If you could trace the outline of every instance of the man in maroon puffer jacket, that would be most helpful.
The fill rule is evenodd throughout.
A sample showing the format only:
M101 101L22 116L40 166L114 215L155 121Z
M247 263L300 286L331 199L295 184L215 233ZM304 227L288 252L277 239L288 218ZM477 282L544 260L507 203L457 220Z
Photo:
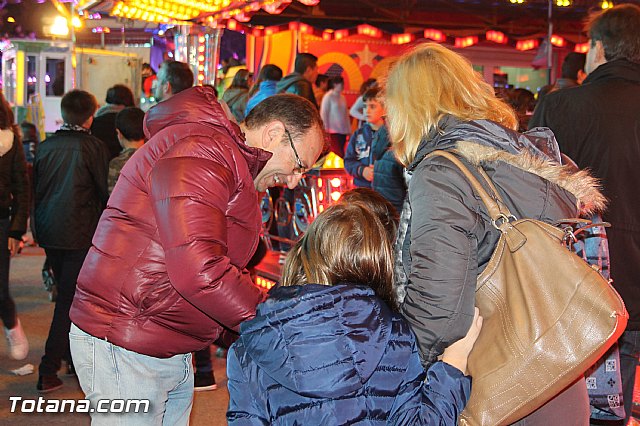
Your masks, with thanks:
M263 297L244 268L257 247L261 221L257 194L277 182L285 182L291 189L297 185L303 172L317 160L323 145L322 123L315 107L308 101L296 95L276 95L259 104L239 127L227 119L211 88L191 87L193 76L187 65L177 62L166 62L159 71L157 95L162 101L145 116L145 132L150 139L125 165L100 221L79 278L70 316L73 323L70 335L74 363L83 390L97 411L100 399L146 399L151 402L147 413L118 414L118 424L187 424L193 396L193 375L190 353L208 346L223 333L236 330L241 322L254 316L256 306ZM93 412L92 424L110 424L116 419L107 414Z

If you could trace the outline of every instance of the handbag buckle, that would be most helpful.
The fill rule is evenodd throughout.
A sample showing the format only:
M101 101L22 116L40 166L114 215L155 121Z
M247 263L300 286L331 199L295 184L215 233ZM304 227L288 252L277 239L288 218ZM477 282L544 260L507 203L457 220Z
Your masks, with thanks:
M578 241L573 228L572 226L567 226L563 228L564 234L562 240L563 244L568 248L571 249L574 243Z
M513 215L506 215L502 213L500 213L496 218L491 220L491 224L498 230L502 232L505 232L502 228L504 225L510 223L510 221L515 221L518 219Z

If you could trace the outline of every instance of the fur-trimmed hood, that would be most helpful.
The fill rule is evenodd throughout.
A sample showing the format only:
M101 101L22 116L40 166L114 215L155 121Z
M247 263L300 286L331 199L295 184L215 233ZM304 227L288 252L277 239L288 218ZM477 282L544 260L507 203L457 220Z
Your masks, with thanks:
M563 165L558 145L554 135L549 129L539 128L521 134L489 120L462 121L450 115L444 117L439 123L438 128L420 143L415 159L406 170L411 173L426 156L434 150L455 150L472 164L476 166L499 161L504 162L525 171L539 176L561 187L573 195L577 200L580 214L587 215L603 211L606 206L606 199L600 191L600 183L585 170L576 171L571 165Z
M589 174L587 170L576 170L570 165L561 165L543 157L537 156L528 151L524 150L518 154L514 154L477 143L465 141L461 141L456 144L457 152L475 166L481 166L485 163L501 161L525 171L536 175L559 186L569 192L577 199L579 212L585 216L604 211L607 201L601 192L598 180Z

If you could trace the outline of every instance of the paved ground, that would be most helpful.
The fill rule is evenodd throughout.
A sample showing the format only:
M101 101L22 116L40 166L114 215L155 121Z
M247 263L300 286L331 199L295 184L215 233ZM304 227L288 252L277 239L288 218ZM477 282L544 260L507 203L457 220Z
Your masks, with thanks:
M25 399L36 399L41 395L36 391L37 367L44 350L44 346L53 312L54 304L49 302L48 294L43 287L41 277L41 268L44 261L44 253L40 248L26 247L22 254L12 259L10 284L11 292L17 305L19 316L30 342L30 353L25 361L14 361L6 355L6 341L0 336L0 425L24 426L39 425L90 425L89 416L82 414L62 414L54 413L32 414L19 414L10 412L10 396L20 396ZM214 391L196 393L191 418L191 424L196 426L203 425L211 426L226 425L225 413L228 402L228 394L226 388L225 360L213 357L214 369L219 388ZM65 385L62 389L48 394L46 398L73 399L78 400L84 398L76 378L60 375ZM29 363L35 366L36 373L25 376L16 376L10 372Z

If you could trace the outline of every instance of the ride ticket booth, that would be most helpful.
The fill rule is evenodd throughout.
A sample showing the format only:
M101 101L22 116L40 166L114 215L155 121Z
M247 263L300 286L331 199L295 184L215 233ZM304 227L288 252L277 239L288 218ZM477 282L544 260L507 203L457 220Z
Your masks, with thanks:
M60 108L60 102L63 94L74 88L86 90L96 96L99 103L103 103L107 89L116 84L123 84L131 88L136 98L139 98L142 60L136 54L86 48L76 48L74 56L71 42L61 41L11 40L2 50L2 72L3 92L8 102L16 108L18 122L26 118L26 109L30 106L39 111L40 121L31 116L40 131L42 126L47 133L55 132L62 123Z

